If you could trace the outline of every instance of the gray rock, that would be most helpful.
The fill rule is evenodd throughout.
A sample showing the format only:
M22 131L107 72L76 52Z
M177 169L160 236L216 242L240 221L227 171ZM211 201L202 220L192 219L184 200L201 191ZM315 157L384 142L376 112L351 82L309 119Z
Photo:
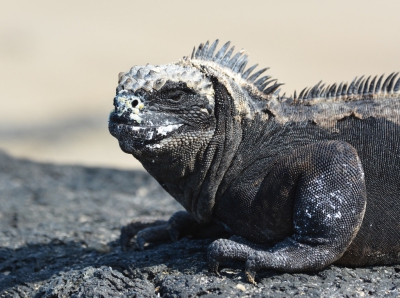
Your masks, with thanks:
M243 271L243 263L230 261L222 267L220 277L210 274L207 269L206 250L212 239L196 240L185 238L175 243L151 244L143 251L132 250L127 252L121 251L118 241L120 227L135 218L142 216L167 217L181 208L148 174L141 171L130 171L74 166L60 166L15 159L0 152L0 297L212 297L216 296L243 297L285 297L292 296L323 297L354 297L375 296L398 297L400 293L400 266L381 266L361 268L349 268L332 266L320 272L290 274L271 271L262 271L257 274L257 286L246 283Z

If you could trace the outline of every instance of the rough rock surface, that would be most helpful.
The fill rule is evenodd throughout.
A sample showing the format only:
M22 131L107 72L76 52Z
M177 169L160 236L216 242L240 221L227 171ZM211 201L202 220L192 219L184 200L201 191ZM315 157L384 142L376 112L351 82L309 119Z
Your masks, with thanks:
M400 265L359 268L349 268L332 266L320 272L291 274L262 270L257 276L257 286L246 283L241 262L230 262L221 267L221 277L210 274L207 269L206 250L212 240L193 240L185 238L175 243L151 244L143 251L133 250L123 253L117 243L120 227L132 219L142 216L152 216L167 217L181 207L159 187L157 183L146 173L139 171L130 171L74 166L59 166L14 159L0 152L0 297L212 297L216 296L243 297L283 297L304 295L308 297L353 297L376 296L398 297L400 293Z

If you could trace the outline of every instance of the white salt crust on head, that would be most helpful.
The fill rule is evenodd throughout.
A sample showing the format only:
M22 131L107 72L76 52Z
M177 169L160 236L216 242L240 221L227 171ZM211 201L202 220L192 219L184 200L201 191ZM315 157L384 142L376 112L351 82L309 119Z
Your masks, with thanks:
M158 91L164 86L167 81L176 82L183 82L197 93L207 98L210 105L214 106L214 92L211 81L200 71L196 68L188 65L183 66L178 63L174 64L156 65L136 66L132 67L129 72L119 74L119 86L124 88L118 94L116 98L118 109L118 114L121 114L131 109L132 111L129 116L131 120L134 120L140 123L142 119L139 115L139 111L144 109L144 105L140 98L129 93L128 91L134 92L140 89L146 90L147 92ZM133 100L137 100L136 106L132 106Z
M120 75L119 86L123 86L124 90L126 90L134 92L140 89L143 89L149 92L153 90L160 90L168 80L174 82L185 82L187 86L199 94L206 96L210 104L214 104L214 93L211 81L200 71L194 67L188 66L184 66L177 64L154 65L138 66L132 67L129 72Z

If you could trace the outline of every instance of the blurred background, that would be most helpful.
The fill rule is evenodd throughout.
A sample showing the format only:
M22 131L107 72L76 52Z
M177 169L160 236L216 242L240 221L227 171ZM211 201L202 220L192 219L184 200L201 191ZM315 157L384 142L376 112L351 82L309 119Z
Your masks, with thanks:
M142 168L138 161L121 151L116 140L109 135L107 127L108 114L111 110L119 72L129 70L133 65L169 63L191 53L192 48L202 42L219 38L221 44L230 39L238 50L245 48L250 55L250 62L271 67L268 73L286 83L282 91L289 93L317 83L321 79L329 83L350 80L359 75L372 75L400 71L400 1L344 1L319 1L315 0L289 1L249 1L219 0L185 1L181 0L159 1L89 1L17 0L13 1L0 1L0 148L14 156L49 162L123 168Z

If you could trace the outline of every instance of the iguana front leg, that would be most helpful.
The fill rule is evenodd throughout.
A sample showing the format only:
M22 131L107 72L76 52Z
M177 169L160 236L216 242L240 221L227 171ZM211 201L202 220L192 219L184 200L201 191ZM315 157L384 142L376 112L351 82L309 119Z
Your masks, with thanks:
M242 241L236 241L220 239L212 243L208 252L208 257L211 270L216 271L220 262L228 258L232 258L246 261L245 270L248 280L253 283L256 271L260 269L272 269L289 272L319 270L340 258L355 236L361 224L366 204L366 191L363 172L360 161L354 148L347 143L335 141L329 141L303 147L296 150L288 157L277 164L274 171L265 178L260 191L262 195L268 196L268 200L282 205L282 201L293 199L292 220L292 233L272 247L261 248ZM260 201L255 200L254 212L264 212L267 219L272 219L268 215L268 210L264 210ZM293 194L293 198L285 197L289 194Z

